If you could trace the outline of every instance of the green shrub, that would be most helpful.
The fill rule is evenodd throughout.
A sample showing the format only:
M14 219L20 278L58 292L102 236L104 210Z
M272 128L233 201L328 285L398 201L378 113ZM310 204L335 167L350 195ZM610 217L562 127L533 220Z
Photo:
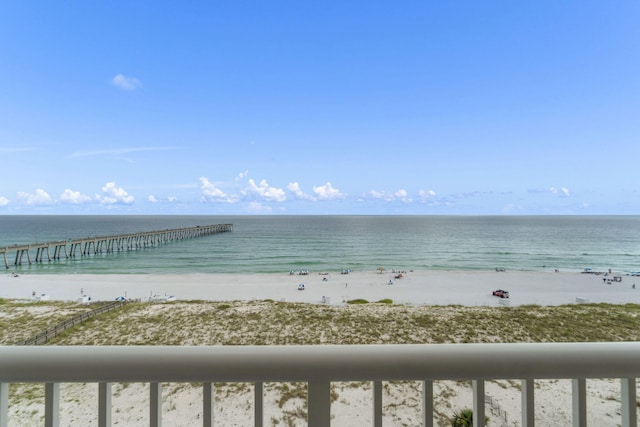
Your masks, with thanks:
M450 421L452 427L473 427L473 409L466 408L459 411L454 413L454 414ZM485 425L488 424L489 418L485 416Z

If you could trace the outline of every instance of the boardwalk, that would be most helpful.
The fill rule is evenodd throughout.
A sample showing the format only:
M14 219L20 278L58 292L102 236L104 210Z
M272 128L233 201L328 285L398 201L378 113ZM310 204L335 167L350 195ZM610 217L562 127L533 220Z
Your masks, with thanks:
M201 237L233 230L233 224L217 224L211 225L124 234L110 236L90 237L40 243L8 246L0 248L6 269L10 266L7 255L13 254L13 265L20 266L26 260L29 264L65 258L139 249L158 246L173 241ZM35 257L31 258L33 250Z

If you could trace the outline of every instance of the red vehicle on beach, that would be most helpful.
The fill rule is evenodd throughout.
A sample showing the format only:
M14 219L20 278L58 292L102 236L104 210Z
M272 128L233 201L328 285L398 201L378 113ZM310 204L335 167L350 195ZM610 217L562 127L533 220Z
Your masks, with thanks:
M499 289L494 291L493 291L492 295L495 296L497 296L501 298L509 298L509 292L505 290Z

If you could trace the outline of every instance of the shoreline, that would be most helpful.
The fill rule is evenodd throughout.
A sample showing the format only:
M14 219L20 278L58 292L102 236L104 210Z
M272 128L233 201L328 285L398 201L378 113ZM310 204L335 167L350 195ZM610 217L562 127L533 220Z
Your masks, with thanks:
M85 295L84 301L111 301L120 296L146 301L155 296L159 302L170 295L178 300L230 301L270 300L322 304L342 304L351 299L364 299L370 302L389 299L398 304L423 305L503 306L532 305L550 306L577 303L608 303L615 304L640 303L640 288L635 289L634 285L640 285L640 277L616 274L622 280L606 282L615 275L588 274L571 272L522 271L450 271L430 270L405 272L401 279L391 272L310 273L305 275L283 273L219 274L200 273L182 274L20 274L15 278L10 272L0 276L0 298L27 300L45 299L63 301L78 301ZM491 295L497 289L509 290L510 298L504 299ZM304 284L304 290L298 290L299 284Z

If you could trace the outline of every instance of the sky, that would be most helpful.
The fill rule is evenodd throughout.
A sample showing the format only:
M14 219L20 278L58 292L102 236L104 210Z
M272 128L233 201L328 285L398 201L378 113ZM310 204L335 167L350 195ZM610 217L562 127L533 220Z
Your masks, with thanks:
M176 214L497 215L640 214L640 1L423 1L223 2L39 1L5 0L0 5L0 214Z

